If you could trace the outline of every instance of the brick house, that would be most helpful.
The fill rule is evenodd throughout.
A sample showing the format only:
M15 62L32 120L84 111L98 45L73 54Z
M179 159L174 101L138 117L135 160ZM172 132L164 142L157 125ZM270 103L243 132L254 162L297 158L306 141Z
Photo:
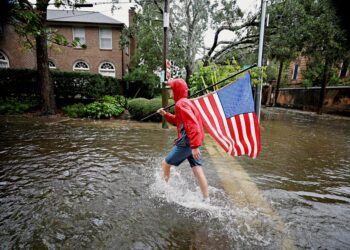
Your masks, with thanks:
M297 58L293 60L292 60L288 67L288 80L290 85L293 86L300 87L304 79L304 73L307 68L308 61L307 57L306 57L301 56ZM335 66L337 74L337 76L341 79L350 79L350 68L349 61L343 61L341 62L336 64Z
M135 53L136 43L134 39L131 39L129 48L122 50L119 45L121 33L126 26L125 24L114 19L97 12L70 10L48 10L47 17L47 24L49 29L56 31L65 36L70 41L78 37L81 43L86 45L86 49L80 46L74 47L69 47L54 45L48 49L50 68L65 71L81 71L95 73L99 73L103 75L115 77L121 79L127 72L130 61L130 57ZM32 69L36 68L36 59L34 51L24 50L20 43L20 38L15 32L13 27L9 25L5 25L0 40L0 68L27 68ZM133 8L129 10L129 26L133 21L135 12Z

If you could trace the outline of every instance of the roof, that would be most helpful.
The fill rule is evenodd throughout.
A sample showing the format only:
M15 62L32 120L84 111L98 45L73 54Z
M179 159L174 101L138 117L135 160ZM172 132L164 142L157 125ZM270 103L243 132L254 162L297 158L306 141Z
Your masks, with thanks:
M50 22L58 22L79 23L84 23L101 24L124 25L123 23L117 20L110 17L104 15L98 12L90 11L65 10L52 10L48 9L47 12L47 20Z

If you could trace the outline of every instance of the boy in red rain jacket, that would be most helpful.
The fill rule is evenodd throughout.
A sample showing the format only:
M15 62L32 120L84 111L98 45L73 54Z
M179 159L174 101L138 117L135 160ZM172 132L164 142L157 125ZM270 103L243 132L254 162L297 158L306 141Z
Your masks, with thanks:
M158 110L158 113L163 116L169 123L176 124L178 133L178 136L171 151L162 162L162 167L164 174L164 178L167 183L170 177L170 169L172 165L177 166L187 159L196 178L199 184L204 200L209 200L207 181L202 169L200 147L202 144L204 137L204 132L199 112L196 107L192 104L188 98L188 90L187 83L181 79L174 79L169 81L170 91L170 97L174 99L175 103L175 115L167 112L162 108Z

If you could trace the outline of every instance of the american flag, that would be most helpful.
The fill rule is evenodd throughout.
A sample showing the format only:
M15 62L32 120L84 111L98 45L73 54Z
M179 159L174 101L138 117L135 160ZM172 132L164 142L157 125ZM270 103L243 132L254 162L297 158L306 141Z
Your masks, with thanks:
M246 72L246 74L234 82L211 94L194 99L192 101L198 109L203 122L203 125L210 134L221 146L227 153L234 156L247 155L253 158L257 157L260 151L260 130L257 116L254 109L254 105L250 80L250 74Z

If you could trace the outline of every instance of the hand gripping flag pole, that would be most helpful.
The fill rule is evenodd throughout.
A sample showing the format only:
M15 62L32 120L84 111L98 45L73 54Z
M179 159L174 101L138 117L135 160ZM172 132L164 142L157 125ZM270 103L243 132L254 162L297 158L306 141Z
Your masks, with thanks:
M205 88L196 92L193 94L188 97L190 98L196 96L201 93L208 89L213 87L230 79L240 74L253 68L257 66L257 64L254 64L250 66L228 77L220 81ZM155 112L141 119L141 121L147 120L149 118L159 113ZM169 105L165 107L164 106L164 110L167 110L176 105L174 104L170 105Z

